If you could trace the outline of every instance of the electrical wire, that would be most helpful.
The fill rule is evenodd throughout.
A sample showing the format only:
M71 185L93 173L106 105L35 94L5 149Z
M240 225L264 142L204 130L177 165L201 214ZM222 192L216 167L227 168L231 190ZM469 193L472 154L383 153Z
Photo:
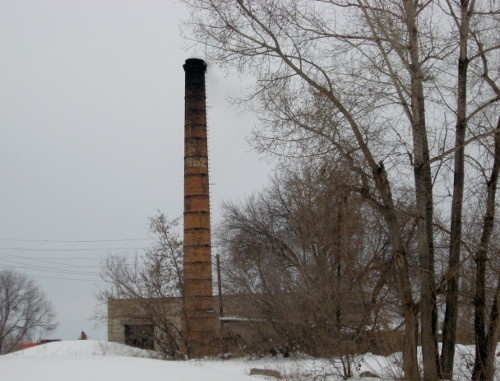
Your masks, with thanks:
M105 251L128 250L144 250L149 248L147 247L137 247L115 248L89 248L67 249L54 249L34 248L30 248L8 247L0 247L0 250L23 251L31 251L54 252L67 252L90 251Z
M71 256L66 256L63 254L56 256L49 256L49 257L42 255L35 255L37 256L23 254L21 255L15 255L4 251L5 249L0 248L0 256L1 254L17 258L21 258L29 260L65 260L63 261L72 260L101 260L105 258L110 253L105 253L104 255L96 256L75 257L70 254L67 254ZM134 253L125 253L121 252L123 253L112 254L113 256L117 256L129 258L134 258L138 256L141 258L142 254Z
M32 239L26 239L0 238L0 241L4 241L25 242L42 242L65 243L86 243L109 242L113 242L136 241L147 241L151 239L147 238L140 238L118 239L96 240L52 240L44 239L40 240Z
M12 247L4 248L0 247L0 261L4 263L2 267L49 273L53 273L54 275L50 274L41 275L37 274L23 274L36 278L76 281L85 282L96 282L100 280L98 271L93 271L90 269L100 269L100 266L92 265L83 265L72 263L65 263L60 261L77 260L103 260L105 256L82 257L54 256L51 257L39 256L34 257L25 255L19 256L4 251L32 252L30 251L43 252L52 252L69 253L74 252L97 251L104 251L108 252L133 250L140 251L147 250L149 247L129 247L79 248L61 249ZM138 241L151 241L151 239L145 238L112 239L100 240L46 240L2 238L0 242L27 242L50 243L88 243L111 242ZM137 252L133 253L121 253L120 255L130 259L138 256ZM88 277L92 278L75 278L59 276L55 275L63 274ZM49 265L50 266L37 265L29 262L36 262ZM91 270L89 271L74 271L80 268Z
M11 258L44 263L51 264L59 266L73 267L82 268L101 268L101 266L93 265L71 264L49 260L52 259L59 260L78 259L82 260L83 259L102 260L105 257L89 257L75 258L53 257L42 257L42 259L33 257L24 256L20 256L14 255L0 251L0 256L3 255L7 256ZM124 257L133 258L130 256L126 256Z
M102 257L97 257L93 256L95 257L42 257L43 259L54 260L101 260L105 258L106 257L100 256ZM135 254L130 254L128 255L122 255L120 256L131 257L129 258L135 257ZM23 256L24 257L19 257L17 258L34 259L34 257L33 257Z
M0 260L1 258L2 260L1 255L4 255L9 257L13 259L18 259L27 261L31 261L50 264L52 265L69 267L84 268L101 268L101 266L93 265L68 264L66 263L52 261L48 261L43 259L34 258L19 256L17 256L5 253L0 253Z
M30 269L36 271L41 271L58 273L67 274L80 275L95 276L99 276L98 272L82 271L75 271L64 269L60 269L55 267L43 266L32 265L21 262L11 260L2 258L0 258L0 261L10 263L16 264L15 268L19 268Z
M21 273L14 271L12 271L16 274L20 275L24 275L35 278L42 278L51 279L64 280L77 281L92 282L96 282L96 280L88 279L72 278L62 277L48 276L33 274L29 274Z

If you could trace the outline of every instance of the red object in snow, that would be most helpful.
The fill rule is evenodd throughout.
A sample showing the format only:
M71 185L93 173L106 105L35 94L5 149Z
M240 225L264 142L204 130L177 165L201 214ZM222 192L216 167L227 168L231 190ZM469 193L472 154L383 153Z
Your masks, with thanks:
M33 343L21 343L20 345L20 349L25 349L36 346L40 345L42 343L35 342Z
M53 342L62 341L59 339L43 339L38 342L24 343L19 344L18 349L19 350L21 350L36 346Z

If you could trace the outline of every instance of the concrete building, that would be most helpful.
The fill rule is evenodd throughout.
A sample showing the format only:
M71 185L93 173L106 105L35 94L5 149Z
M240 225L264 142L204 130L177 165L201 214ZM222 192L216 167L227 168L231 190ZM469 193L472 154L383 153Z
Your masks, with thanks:
M109 341L146 349L153 349L169 353L177 348L182 348L184 336L182 298L178 297L171 298L141 299L108 299L108 337ZM242 346L248 347L256 338L255 332L265 330L271 338L273 331L266 327L266 323L255 314L250 313L251 308L247 302L248 296L224 296L224 316L215 315L215 330L216 336L212 343L217 350L235 350ZM213 297L214 311L220 311L219 298Z

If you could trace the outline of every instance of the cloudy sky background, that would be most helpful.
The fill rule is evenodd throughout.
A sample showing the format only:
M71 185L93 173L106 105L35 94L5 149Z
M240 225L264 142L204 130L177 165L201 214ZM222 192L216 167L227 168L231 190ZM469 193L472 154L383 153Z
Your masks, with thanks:
M204 58L202 53L191 50L180 34L180 22L189 16L183 5L173 0L0 0L0 270L9 269L33 276L54 304L59 325L52 338L75 339L83 329L93 339L107 339L106 327L91 320L96 303L94 294L101 285L98 277L100 261L108 253L127 252L130 256L148 246L147 219L159 210L171 217L182 215L183 185L183 149L184 59L193 56ZM208 63L207 83L212 207L215 221L218 217L222 200L240 200L265 185L272 165L260 159L245 141L256 120L250 115L241 115L231 108L227 98L241 94L243 86L237 78L226 76Z

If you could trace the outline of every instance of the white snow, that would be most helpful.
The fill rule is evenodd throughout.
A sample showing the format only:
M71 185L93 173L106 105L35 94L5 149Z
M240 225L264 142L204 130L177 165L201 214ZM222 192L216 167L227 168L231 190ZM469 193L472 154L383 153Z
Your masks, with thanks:
M288 380L310 381L320 379L326 381L341 380L342 365L339 360L334 361L303 356L296 358L269 357L256 359L248 358L224 360L207 360L169 361L153 359L159 355L153 351L142 350L115 343L87 340L54 342L30 348L0 357L0 379L8 381L26 381L30 380L45 381L63 380L76 381L161 381L227 381L276 380L262 376L248 376L252 368L277 370ZM386 380L394 380L401 376L400 369L401 354L394 354L386 357L367 354L352 359L353 381L357 380L368 381L376 378L360 378L362 372L370 372L379 376ZM474 356L474 347L457 345L456 350L454 380L469 380ZM331 376L324 377L325 373Z
M136 381L140 380L155 381L246 381L251 380L255 381L254 377L245 376L240 372L232 372L201 367L189 362L157 360L143 357L150 357L152 353L131 348L120 344L97 341L67 341L49 343L10 354L0 356L0 376L2 380L11 381L64 381Z
M131 357L154 358L157 352L144 350L112 342L88 340L76 340L74 341L58 341L32 347L0 357L2 359L12 357L58 357L62 356L67 357L104 356L126 356Z

